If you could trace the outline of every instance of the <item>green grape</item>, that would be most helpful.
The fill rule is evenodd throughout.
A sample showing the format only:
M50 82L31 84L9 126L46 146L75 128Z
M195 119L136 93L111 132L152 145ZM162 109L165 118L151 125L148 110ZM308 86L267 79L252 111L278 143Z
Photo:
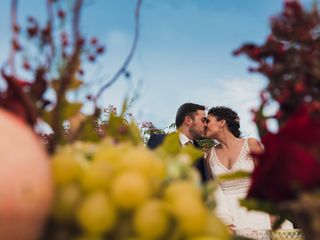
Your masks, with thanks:
M125 171L114 178L111 185L111 194L112 198L117 206L123 209L129 210L134 208L140 205L146 201L151 194L151 190L146 178L142 174L138 172L130 171Z
M57 190L56 197L53 208L53 214L56 219L61 222L66 221L71 221L74 216L74 212L77 205L81 198L81 191L78 185L73 183L62 187Z
M120 170L124 171L128 170L132 170L137 171L144 175L153 186L155 191L157 187L158 187L163 180L166 175L166 167L164 162L160 159L151 151L147 149L143 146L137 146L139 147L132 148L123 154L119 165Z
M116 222L117 213L112 203L106 194L102 192L96 192L86 197L82 202L77 211L77 220L81 227L90 235L98 236L111 230L114 226Z
M82 186L85 191L90 192L98 190L107 190L109 187L113 169L107 162L100 161L97 161L93 162L87 167L83 170L80 180Z
M205 226L207 219L208 212L203 203L200 199L194 198L191 196L189 197L183 197L175 198L174 202L172 202L172 209L173 213L178 221L179 226L185 235L192 236L204 233L205 229Z
M98 162L103 161L101 162L106 162L115 168L117 168L121 159L123 153L124 154L127 150L127 146L123 144L121 145L117 145L113 144L108 141L107 141L102 144L101 143L97 149L97 150L93 156L93 162Z
M163 177L165 172L164 171L164 166L160 164L162 161L152 152L147 149L143 146L137 146L139 147L132 148L123 154L122 155L121 164L123 168L131 170L136 170L140 172L147 177L152 178L155 176L155 172L158 177Z
M172 182L165 190L164 196L167 201L169 202L173 202L178 198L195 198L200 200L202 195L201 188L198 186L194 184L196 183L186 180L177 180L179 181Z
M215 215L213 213L209 213L207 219L205 226L205 228L206 234L221 240L226 240L230 239L230 234L228 229L224 223Z
M65 147L58 152L58 153L53 156L52 162L52 166L55 183L59 185L63 185L68 183L78 178L80 174L81 166L80 160L81 161L85 159L81 159L81 156L74 153L70 147Z
M156 239L163 238L168 231L170 223L170 216L166 208L164 203L158 200L150 200L142 206L135 212L133 220L134 229L142 239Z

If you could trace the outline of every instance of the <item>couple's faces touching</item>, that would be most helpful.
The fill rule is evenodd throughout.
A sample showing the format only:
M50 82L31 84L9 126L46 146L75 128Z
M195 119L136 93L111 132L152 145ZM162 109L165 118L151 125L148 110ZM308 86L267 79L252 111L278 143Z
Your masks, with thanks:
M215 138L219 132L221 132L222 129L225 122L224 120L220 120L219 122L215 116L211 115L208 115L207 120L206 132L205 136L208 138Z
M205 111L201 110L199 110L195 112L193 119L190 117L191 121L190 132L194 139L201 139L205 137L208 138L215 138L219 132L221 132L222 129L226 121L222 120L217 120L216 116L210 115L206 116L206 115Z
M206 114L204 110L198 110L194 113L193 120L190 116L190 118L192 122L189 130L194 139L199 139L204 138L206 129L207 121Z

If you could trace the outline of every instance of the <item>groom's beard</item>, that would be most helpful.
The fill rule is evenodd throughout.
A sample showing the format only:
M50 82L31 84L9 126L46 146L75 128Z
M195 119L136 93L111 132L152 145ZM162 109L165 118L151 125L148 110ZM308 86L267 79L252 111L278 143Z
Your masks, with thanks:
M193 138L193 140L200 140L205 139L204 131L200 131L196 130L196 128L195 124L192 124L189 130L190 133Z

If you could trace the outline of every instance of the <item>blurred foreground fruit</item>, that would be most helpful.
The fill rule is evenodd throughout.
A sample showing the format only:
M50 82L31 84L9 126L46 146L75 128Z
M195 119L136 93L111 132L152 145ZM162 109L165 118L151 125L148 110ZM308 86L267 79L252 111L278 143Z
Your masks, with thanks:
M38 138L27 125L26 125L19 119L4 110L0 109L0 203L0 239L13 239L34 240L39 238L50 207L51 206L53 189L49 160L43 145Z
M142 174L132 171L128 171L118 176L116 176L113 182L111 190L111 194L112 198L118 207L126 210L133 209L144 203L150 195L150 188L148 183L146 179Z
M90 195L84 199L79 208L77 214L77 219L79 223L83 228L86 232L94 236L96 235L98 236L111 230L115 223L116 217L116 213L113 205L106 194L102 192L97 192L91 195Z
M144 239L159 239L163 238L167 234L172 220L164 203L158 200L151 200L139 208L135 214L133 221L134 228L138 235Z
M187 175L183 177L172 177L169 170L172 162L177 162L171 156L163 157L139 144L135 145L129 142L114 142L111 138L107 138L98 143L79 142L59 147L52 160L53 172L56 185L55 207L52 221L57 228L55 232L64 232L64 238L53 237L49 236L46 240L67 240L71 239L84 240L104 240L108 239L127 240L160 240L171 239L180 240L196 238L228 240L229 234L226 227L212 214L212 210L207 207L205 203L203 187L199 184L199 179L195 179ZM193 170L191 166L183 165L184 169Z

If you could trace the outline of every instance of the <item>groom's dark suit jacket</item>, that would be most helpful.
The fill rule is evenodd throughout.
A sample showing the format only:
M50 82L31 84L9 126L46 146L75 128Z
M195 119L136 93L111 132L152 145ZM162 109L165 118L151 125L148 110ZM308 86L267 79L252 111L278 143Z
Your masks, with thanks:
M209 177L206 168L205 159L202 157L196 161L195 166L198 170L201 176L202 182L205 182L209 180ZM154 149L158 147L163 141L166 135L167 134L154 134L152 135L151 135L147 143L147 147L151 148L149 149ZM200 148L200 145L195 141L192 142L195 144L193 144L196 148Z

